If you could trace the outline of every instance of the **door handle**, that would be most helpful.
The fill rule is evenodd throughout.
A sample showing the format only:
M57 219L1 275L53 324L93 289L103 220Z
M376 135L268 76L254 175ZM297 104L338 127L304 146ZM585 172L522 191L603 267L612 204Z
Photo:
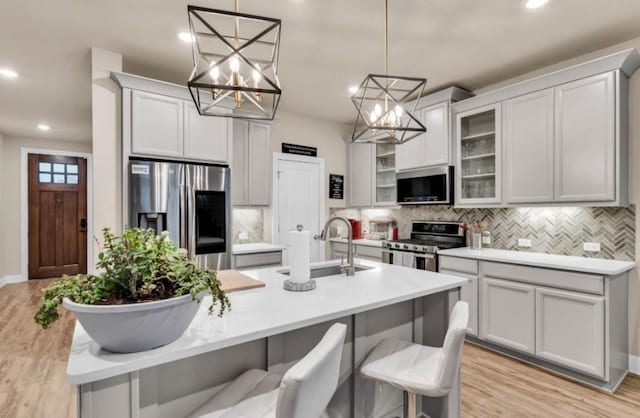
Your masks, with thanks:
M86 232L87 222L86 218L82 218L80 221L80 226L81 232Z

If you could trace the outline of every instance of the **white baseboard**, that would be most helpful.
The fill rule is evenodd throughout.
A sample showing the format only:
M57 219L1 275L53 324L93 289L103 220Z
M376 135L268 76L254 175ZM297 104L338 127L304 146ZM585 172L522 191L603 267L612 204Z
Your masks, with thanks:
M7 284L23 282L27 281L28 280L22 278L21 275L5 275L7 276L0 277L0 288Z
M629 372L638 375L640 375L640 358L639 356L629 355Z

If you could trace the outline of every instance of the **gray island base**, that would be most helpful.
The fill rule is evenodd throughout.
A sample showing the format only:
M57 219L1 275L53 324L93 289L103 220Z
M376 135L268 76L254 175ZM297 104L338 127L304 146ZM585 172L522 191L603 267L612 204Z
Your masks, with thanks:
M357 259L358 264L370 268L359 272L354 277L330 276L317 279L317 288L313 291L300 293L283 291L282 282L286 277L278 272L282 267L250 271L245 273L266 283L266 287L229 294L233 310L221 318L207 316L207 299L183 336L172 344L142 353L114 354L100 349L88 336L80 325L76 325L67 371L68 382L79 387L78 416L82 418L173 418L185 416L248 368L259 368L279 372L285 371L312 349L332 323L341 322L348 326L342 361L339 387L328 408L329 417L390 417L403 415L403 393L397 389L362 379L358 371L362 362L377 343L384 338L397 338L435 346L441 345L447 329L449 313L460 296L460 288L468 280L458 277ZM449 396L437 399L425 398L419 399L418 409L432 417L458 417L460 413L460 384L459 379ZM335 265L334 261L316 265Z

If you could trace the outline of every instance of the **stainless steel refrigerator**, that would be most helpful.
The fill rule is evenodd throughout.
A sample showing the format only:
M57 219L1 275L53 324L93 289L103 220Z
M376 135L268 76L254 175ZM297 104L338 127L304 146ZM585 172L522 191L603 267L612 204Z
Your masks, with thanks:
M128 226L133 227L150 228L159 233L167 230L171 239L176 245L187 250L189 257L199 266L217 270L230 268L231 256L231 212L230 189L230 169L225 166L186 163L182 162L138 159L131 157L129 163L129 201Z

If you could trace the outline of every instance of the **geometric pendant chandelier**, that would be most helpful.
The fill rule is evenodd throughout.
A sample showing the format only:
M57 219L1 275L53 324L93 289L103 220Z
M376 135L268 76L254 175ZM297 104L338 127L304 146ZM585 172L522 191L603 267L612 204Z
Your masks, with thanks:
M353 103L357 110L357 116L351 142L356 143L375 143L402 144L426 132L426 128L414 115L418 100L422 97L427 80L423 78L392 76L388 74L388 0L385 0L385 19L384 74L369 74L351 97Z
M212 9L195 6L188 6L189 25L192 38L193 68L187 84L196 107L201 115L250 119L273 120L282 92L277 72L281 29L281 20L259 16L238 13L238 0L235 0L235 12Z

